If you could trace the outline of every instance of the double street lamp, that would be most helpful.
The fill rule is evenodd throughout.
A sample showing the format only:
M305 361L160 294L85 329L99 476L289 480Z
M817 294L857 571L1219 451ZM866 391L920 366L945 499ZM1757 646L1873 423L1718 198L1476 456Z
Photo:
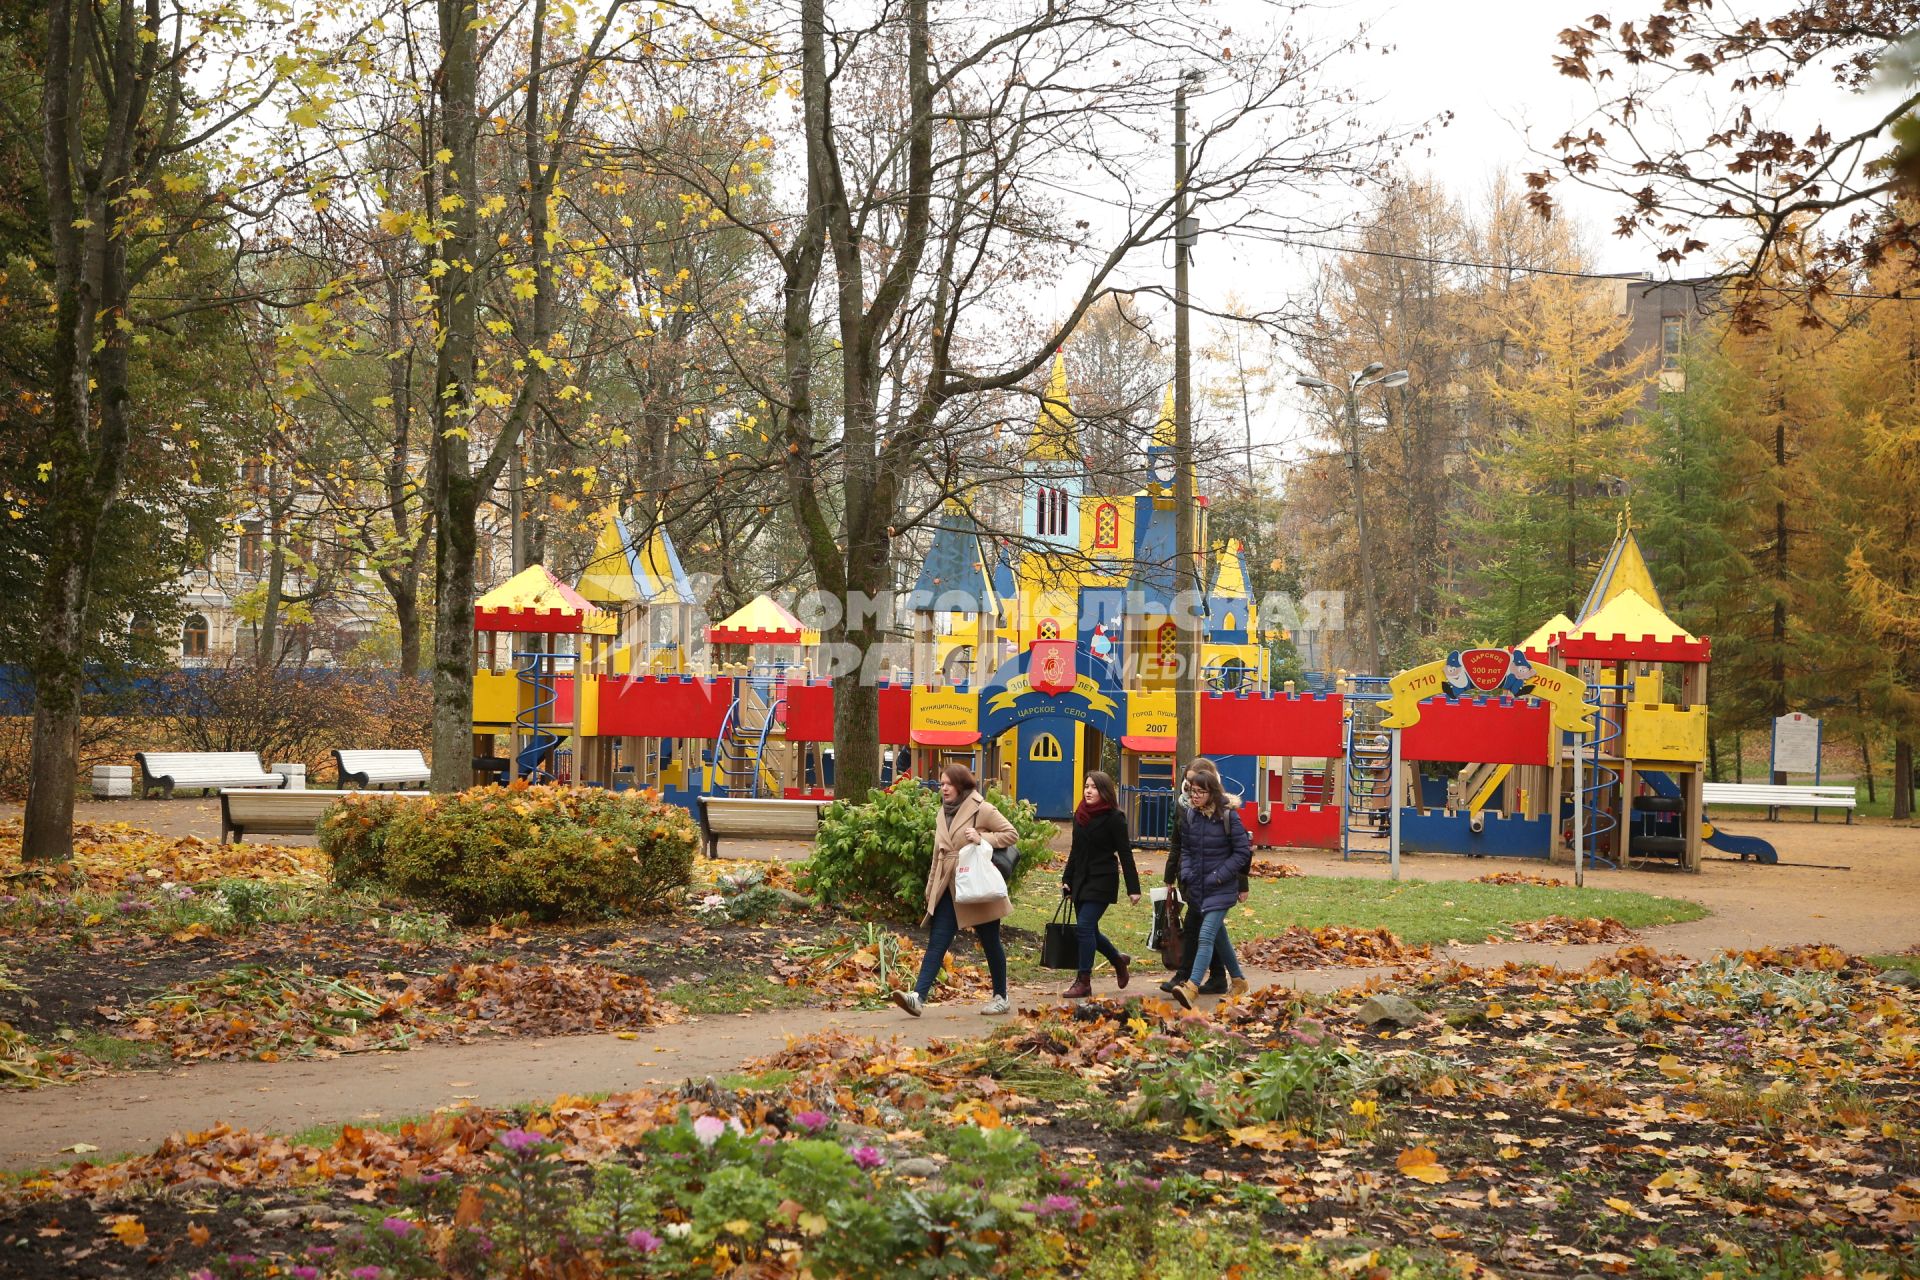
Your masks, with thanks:
M1384 658L1381 650L1379 617L1375 592L1371 547L1365 510L1358 400L1360 390L1375 387L1387 388L1406 385L1410 374L1404 370L1383 373L1385 366L1377 361L1349 375L1344 392L1344 420L1347 430L1347 456L1353 492L1364 605L1367 621L1369 662L1373 675L1384 674ZM1297 385L1311 390L1342 393L1342 387L1317 377L1303 376L1296 378Z

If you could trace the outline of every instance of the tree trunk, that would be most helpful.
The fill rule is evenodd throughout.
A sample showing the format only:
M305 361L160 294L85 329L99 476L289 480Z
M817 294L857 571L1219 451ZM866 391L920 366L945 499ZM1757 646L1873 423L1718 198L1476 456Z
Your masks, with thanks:
M417 677L421 668L421 642L417 579L416 575L408 579L405 585L390 591L399 635L399 669L408 677Z
M85 627L102 523L118 494L128 445L128 342L116 323L124 318L129 287L124 238L112 233L115 203L127 188L137 122L143 117L156 59L151 37L141 51L133 5L119 10L113 30L95 31L93 5L53 0L47 6L47 41L41 97L42 164L52 249L55 330L50 364L53 412L45 519L48 542L37 649L32 656L35 690L28 795L23 817L22 861L59 861L70 859L85 651ZM88 68L102 54L110 61L114 90L110 118L97 160L86 154L80 118L87 100ZM152 32L152 14L140 30Z
M1858 742L1861 756L1863 773L1867 784L1869 805L1876 801L1876 790L1871 750L1872 740L1872 730L1865 714L1864 695L1856 689L1856 714L1859 718Z
M1914 802L1915 784L1912 739L1903 733L1896 736L1894 744L1894 786L1892 796L1892 817L1898 821L1910 820L1914 815Z
M1788 539L1787 504L1785 500L1786 468L1786 419L1783 411L1776 418L1775 443L1775 462L1781 493L1775 504L1774 587L1776 595L1772 610L1772 635L1770 715L1776 719L1787 714L1786 671L1788 565ZM1772 771L1768 778L1775 785L1786 783L1786 774Z
M286 561L284 523L283 515L276 509L270 512L268 528L270 547L266 591L257 638L254 667L263 671L278 665L281 645L280 629Z
M433 465L437 482L433 502L436 555L431 788L439 792L462 790L471 780L471 720L474 654L473 606L477 511L481 494L472 471L469 435L472 425L477 309L473 275L451 270L437 280L434 303L440 345L435 370ZM478 260L476 106L477 82L475 0L438 0L438 18L442 61L438 76L446 161L442 189L466 194L451 216L441 254L452 263Z

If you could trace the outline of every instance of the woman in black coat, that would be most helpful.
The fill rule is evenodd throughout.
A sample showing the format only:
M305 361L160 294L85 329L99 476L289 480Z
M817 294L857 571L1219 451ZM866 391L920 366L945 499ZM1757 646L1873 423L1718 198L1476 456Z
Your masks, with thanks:
M1072 1000L1091 995L1091 978L1096 950L1113 964L1118 987L1125 988L1130 980L1131 956L1121 953L1097 926L1106 909L1117 901L1122 871L1130 903L1140 902L1140 887L1126 819L1118 807L1116 785L1108 775L1097 770L1087 776L1082 799L1075 812L1070 855L1063 876L1062 891L1075 905L1079 958L1077 978L1063 996Z

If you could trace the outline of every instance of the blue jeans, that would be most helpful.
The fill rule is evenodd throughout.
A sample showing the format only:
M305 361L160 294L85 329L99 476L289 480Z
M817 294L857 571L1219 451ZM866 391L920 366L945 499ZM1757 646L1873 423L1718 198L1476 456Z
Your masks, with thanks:
M1189 971L1189 975L1204 975L1217 954L1231 978L1240 979L1244 976L1233 949L1225 924L1227 908L1203 912L1198 944Z
M1097 901L1076 902L1076 932L1079 952L1078 969L1080 973L1089 974L1093 968L1096 951L1117 968L1123 957L1114 944L1099 929L1099 923L1106 909L1113 904Z
M943 962L958 932L959 927L951 893L943 895L933 910L928 944L914 990L923 1001L928 997L937 979ZM995 920L973 927L987 960L995 995L1004 997L1007 992L1007 961L1000 934L1000 920Z

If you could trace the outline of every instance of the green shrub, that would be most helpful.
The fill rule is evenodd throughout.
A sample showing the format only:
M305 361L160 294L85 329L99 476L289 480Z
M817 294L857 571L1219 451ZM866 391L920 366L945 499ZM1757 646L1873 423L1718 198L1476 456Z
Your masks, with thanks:
M917 920L925 913L925 883L931 867L935 821L940 803L938 792L907 779L886 790L872 790L864 804L840 799L822 809L814 857L805 870L805 883L822 902L839 907L869 910L898 920ZM1007 880L1014 891L1029 872L1046 861L1056 829L1052 822L1038 817L1031 802L1015 800L989 789L985 797L1019 832L1017 863Z
M689 882L700 835L686 811L639 794L586 787L481 787L451 796L407 800L354 796L331 809L320 825L320 844L333 860L333 878L342 887L367 886L437 906L461 924L518 914L540 922L586 921L634 914L660 905Z

